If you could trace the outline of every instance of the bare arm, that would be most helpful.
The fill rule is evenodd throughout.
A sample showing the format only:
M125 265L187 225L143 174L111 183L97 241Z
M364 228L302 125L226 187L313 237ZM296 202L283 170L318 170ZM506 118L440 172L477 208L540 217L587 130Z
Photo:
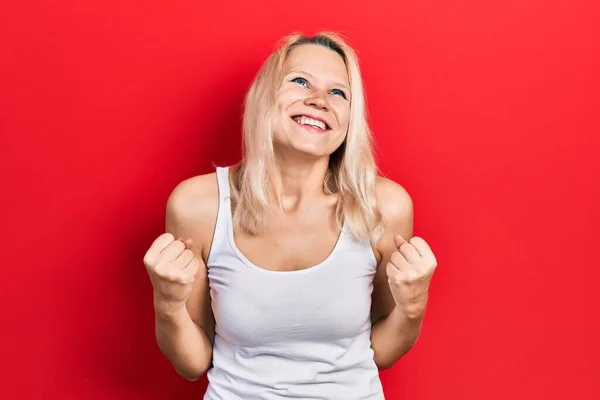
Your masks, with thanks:
M155 332L158 345L163 354L168 358L177 372L187 380L194 381L200 378L209 368L212 358L212 344L210 338L203 328L194 322L186 309L170 309L155 303Z
M376 274L374 280L374 289L372 297L372 320L373 324L371 339L375 362L379 369L385 369L390 367L413 347L421 331L423 317L423 313L418 311L412 312L397 307L391 292L386 268L391 259L393 253L398 250L394 241L394 236L400 234L408 241L413 235L413 206L411 198L403 188L395 183L381 177L377 184L377 200L386 223L386 228L382 238L376 249L380 256Z
M155 333L158 346L162 352L181 376L191 381L199 379L210 367L212 360L212 346L214 338L214 320L211 308L206 264L204 260L209 248L217 212L217 201L213 198L218 195L211 185L216 185L214 178L209 175L199 177L183 182L173 191L167 203L166 218L166 231L176 238L191 239L191 245L188 245L199 265L189 296L184 303L174 303L167 301L155 290L154 300L155 320Z

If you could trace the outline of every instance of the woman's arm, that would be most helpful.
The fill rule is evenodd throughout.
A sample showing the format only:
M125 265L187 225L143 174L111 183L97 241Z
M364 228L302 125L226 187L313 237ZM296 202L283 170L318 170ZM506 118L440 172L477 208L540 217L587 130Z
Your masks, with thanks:
M199 325L194 322L189 312L184 308L171 309L155 301L155 333L158 346L179 374L187 380L194 381L200 378L208 369L212 360L212 344L208 333Z
M377 202L386 223L384 234L376 249L379 261L374 281L374 289L372 297L372 328L371 339L375 362L379 369L385 369L390 367L413 347L420 333L426 306L429 283L433 270L422 265L418 256L423 247L418 238L411 239L413 234L413 204L409 195L399 184L381 177L376 184Z
M214 338L214 320L211 308L206 264L205 263L216 219L218 203L218 193L214 174L192 178L176 186L167 203L166 220L166 231L177 237L191 239L192 243L189 247L200 264L190 295L184 304L178 305L167 304L155 295L154 301L155 317L155 333L158 346L181 376L191 381L199 379L210 367L212 360L212 345Z

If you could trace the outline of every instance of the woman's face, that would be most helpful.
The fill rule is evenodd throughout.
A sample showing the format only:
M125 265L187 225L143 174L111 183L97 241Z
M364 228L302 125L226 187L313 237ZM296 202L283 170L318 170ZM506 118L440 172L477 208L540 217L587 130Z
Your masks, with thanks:
M350 91L348 75L344 61L339 54L323 46L312 44L305 44L294 48L289 54L284 65L284 77L276 96L277 115L278 119L274 135L275 148L282 147L288 150L292 149L305 154L319 157L331 155L343 142L347 133L350 116Z

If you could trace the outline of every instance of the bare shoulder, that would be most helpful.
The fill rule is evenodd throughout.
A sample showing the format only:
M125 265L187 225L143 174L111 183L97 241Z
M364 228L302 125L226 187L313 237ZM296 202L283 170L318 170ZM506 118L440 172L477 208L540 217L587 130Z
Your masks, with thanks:
M168 197L166 208L166 230L176 236L192 239L196 246L195 250L205 258L211 243L218 211L218 201L219 197L216 173L209 173L188 178L176 185Z
M205 207L210 207L210 203L214 203L218 197L218 186L216 173L212 173L195 176L178 183L172 191L168 199L167 204L168 209L179 216L190 218L199 217L207 211Z
M376 200L379 209L385 221L391 225L405 224L412 220L413 216L413 202L411 197L405 188L396 182L382 176L378 176L375 184Z

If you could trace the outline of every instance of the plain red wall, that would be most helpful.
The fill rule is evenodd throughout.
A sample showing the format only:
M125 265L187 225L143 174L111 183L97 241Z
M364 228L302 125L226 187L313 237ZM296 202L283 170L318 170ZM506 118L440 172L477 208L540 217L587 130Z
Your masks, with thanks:
M163 231L165 202L172 188L181 180L239 160L241 102L251 79L278 38L293 31L338 30L350 38L361 57L377 151L383 172L406 187L415 201L415 233L429 240L441 262L432 285L424 329L416 347L392 369L381 373L388 399L599 399L598 258L599 147L600 33L598 6L582 0L441 1L399 2L337 0L317 3L268 1L237 2L171 1L21 1L3 2L0 14L0 131L1 245L0 310L1 397L8 399L201 399L206 382L189 383L176 375L155 345L150 284L141 259L150 242Z

